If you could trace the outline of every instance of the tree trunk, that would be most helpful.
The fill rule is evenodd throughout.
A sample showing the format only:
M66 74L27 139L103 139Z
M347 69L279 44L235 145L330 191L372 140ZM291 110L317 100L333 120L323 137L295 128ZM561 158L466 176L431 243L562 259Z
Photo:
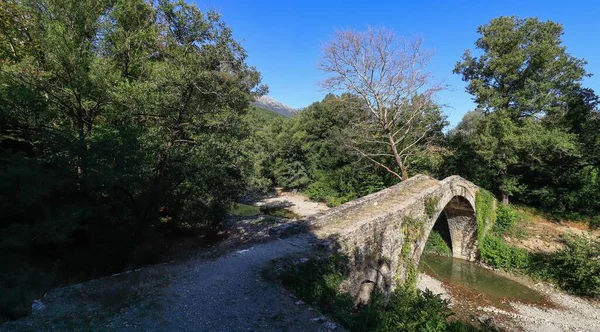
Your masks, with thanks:
M401 168L402 174L402 179L403 181L408 179L408 175L407 171L405 167L403 167Z
M508 206L509 204L509 197L507 193L506 192L502 192L502 202L504 206Z
M405 165L404 165L400 156L397 149L393 136L389 133L388 134L388 140L396 162L399 169L401 170L402 180L403 181L408 179L408 174Z

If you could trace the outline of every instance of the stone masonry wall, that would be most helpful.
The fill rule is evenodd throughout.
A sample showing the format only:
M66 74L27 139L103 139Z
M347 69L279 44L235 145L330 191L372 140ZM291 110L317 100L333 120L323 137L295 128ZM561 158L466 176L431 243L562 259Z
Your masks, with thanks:
M413 284L416 280L416 271L422 251L433 226L440 213L446 213L452 241L453 256L473 261L476 255L477 223L475 217L475 197L479 188L472 183L458 176L449 177L441 181L423 175L419 175L397 185L317 215L307 221L311 232L318 238L324 240L330 248L350 257L350 276L344 287L348 291L359 301L367 301L375 288L379 288L387 294L400 284Z

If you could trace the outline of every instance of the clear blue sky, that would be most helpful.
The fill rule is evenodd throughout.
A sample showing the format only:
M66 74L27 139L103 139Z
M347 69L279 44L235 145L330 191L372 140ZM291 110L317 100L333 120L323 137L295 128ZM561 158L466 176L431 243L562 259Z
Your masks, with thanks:
M418 35L424 38L425 47L437 51L429 69L436 78L444 80L452 89L440 95L439 102L448 105L444 110L453 126L459 122L465 112L474 108L471 96L464 91L464 84L458 75L452 73L453 67L467 48L473 49L477 36L476 28L493 18L504 15L515 15L521 17L536 17L561 23L564 27L563 43L571 55L588 60L587 71L599 75L586 79L585 84L600 94L600 3L572 1L403 1L306 0L302 1L272 0L194 0L201 10L214 9L221 13L223 19L233 30L235 38L242 43L248 53L248 63L256 67L263 74L263 80L270 88L270 96L294 108L304 107L322 98L326 94L317 83L324 77L316 68L322 44L328 40L336 28L364 29L367 25L393 28L398 34L408 36Z

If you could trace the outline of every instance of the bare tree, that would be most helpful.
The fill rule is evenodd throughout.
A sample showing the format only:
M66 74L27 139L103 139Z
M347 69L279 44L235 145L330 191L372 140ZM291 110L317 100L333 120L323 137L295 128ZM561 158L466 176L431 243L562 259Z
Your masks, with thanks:
M410 157L425 146L432 131L443 119L440 115L439 108L434 101L436 94L444 88L443 84L434 82L430 73L425 70L434 53L422 49L422 41L419 37L410 41L398 36L391 30L383 28L370 28L363 32L348 29L337 31L332 39L324 46L321 60L317 67L331 76L322 82L323 87L332 92L349 92L360 97L368 114L364 123L355 124L353 133L344 143L358 154L383 168L403 181L408 178L407 167Z

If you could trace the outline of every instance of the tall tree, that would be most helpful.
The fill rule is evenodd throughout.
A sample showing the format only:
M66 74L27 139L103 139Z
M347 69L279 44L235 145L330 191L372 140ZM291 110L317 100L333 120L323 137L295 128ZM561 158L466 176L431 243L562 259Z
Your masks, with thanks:
M28 280L12 278L28 269L24 266L54 266L70 280L113 272L129 265L146 263L157 257L166 246L158 241L175 230L215 230L231 201L245 189L246 182L240 141L249 133L243 121L251 100L265 91L256 69L247 65L245 52L216 12L203 12L183 1L109 0L9 0L0 2L0 166L0 208L5 212L0 217L0 250L8 254L0 256L0 284L9 284L5 278L25 284ZM0 303L0 315L15 315L13 307L29 310L31 303L9 301ZM14 294L35 294L21 284ZM0 297L6 298L3 286Z
M475 43L477 49L483 53L480 57L474 57L469 50L465 51L462 61L457 62L454 72L462 75L463 80L468 82L466 90L473 95L479 107L488 115L482 122L479 134L481 143L475 149L483 156L498 177L497 188L501 192L504 203L508 203L509 196L521 189L519 177L513 170L521 161L517 152L520 142L526 142L517 138L525 122L543 117L556 117L566 113L569 94L580 87L581 80L586 76L584 60L575 58L566 52L566 47L562 45L562 25L549 21L543 22L535 18L522 19L515 17L500 17L478 28L478 32L481 36Z
M441 84L434 82L430 73L425 70L432 57L432 53L422 49L422 39L407 40L396 35L393 31L382 28L370 28L363 32L349 29L337 31L334 37L324 46L319 68L331 76L322 82L323 86L331 91L348 92L359 96L362 100L364 111L368 113L366 120L355 124L352 135L345 143L360 156L369 160L400 179L404 180L408 178L408 167L412 157L427 146L431 139L445 124L438 105L434 101L436 94L444 88Z

